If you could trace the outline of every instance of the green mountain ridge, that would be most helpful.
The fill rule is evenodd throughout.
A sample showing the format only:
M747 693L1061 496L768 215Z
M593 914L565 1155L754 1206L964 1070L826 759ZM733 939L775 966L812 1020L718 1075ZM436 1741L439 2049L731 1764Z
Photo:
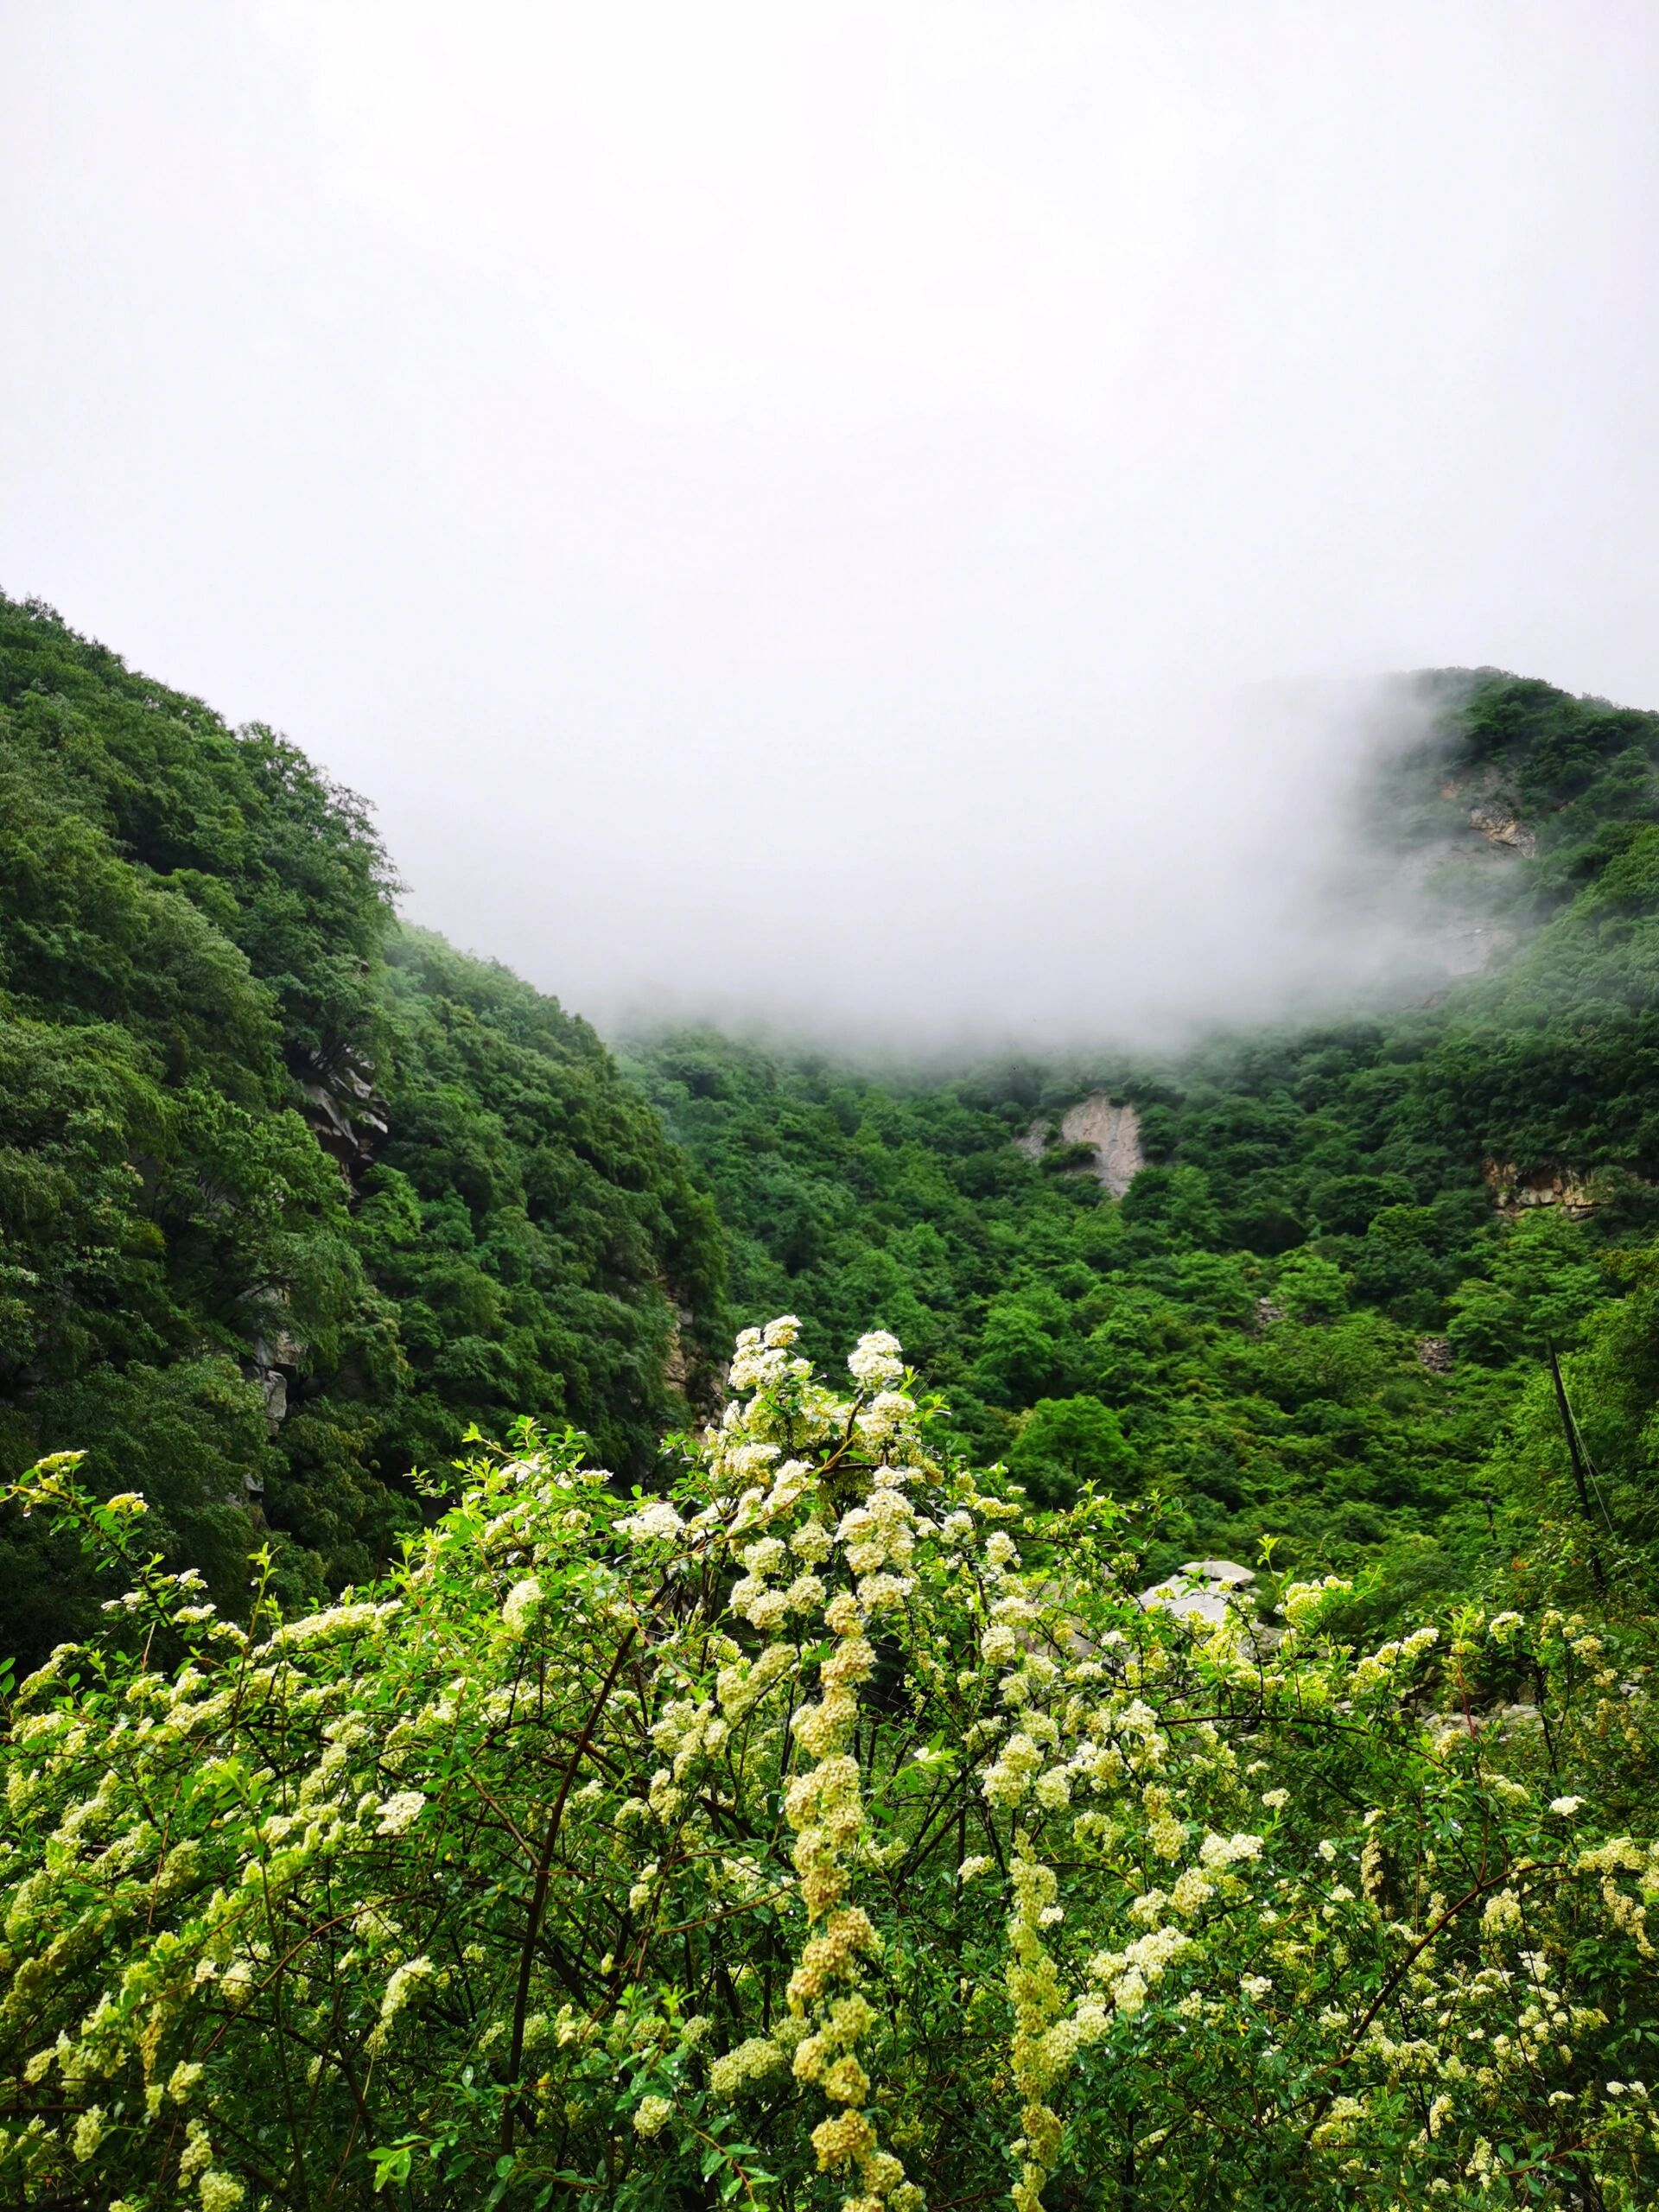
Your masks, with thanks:
M165 1549L204 1568L218 1595L239 1590L252 1534L276 1542L279 1582L296 1604L374 1572L422 1510L409 1474L452 1458L472 1423L501 1433L521 1410L584 1427L620 1473L648 1471L660 1433L705 1393L721 1318L721 1250L709 1206L590 1027L509 974L395 921L392 875L364 806L263 727L232 733L201 703L139 677L41 607L0 601L0 1476L15 1477L43 1451L84 1448L96 1484L146 1493ZM0 1644L33 1653L86 1618L94 1594L78 1561L9 1512L0 1530Z

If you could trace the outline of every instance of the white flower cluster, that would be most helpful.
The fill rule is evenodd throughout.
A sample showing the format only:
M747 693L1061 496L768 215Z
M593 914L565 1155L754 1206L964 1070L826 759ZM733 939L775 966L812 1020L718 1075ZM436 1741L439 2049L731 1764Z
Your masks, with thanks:
M1354 1672L1354 1686L1357 1690L1392 1686L1402 1664L1409 1666L1435 1645L1440 1637L1438 1628L1426 1625L1402 1640L1388 1642L1360 1660ZM1322 1590L1325 1586L1313 1586Z
M901 1348L896 1338L884 1331L873 1331L863 1335L846 1363L855 1381L862 1387L870 1390L901 1379L904 1370Z
M615 1525L618 1531L637 1544L677 1541L684 1533L684 1524L679 1513L668 1500L660 1498L651 1501L630 1516L619 1519Z
M799 1325L789 1316L741 1339L731 1376L734 1396L709 1445L715 1489L737 1496L724 1521L728 1539L760 1528L738 1550L743 1573L729 1593L730 1611L763 1637L779 1638L753 1659L728 1641L715 1686L724 1726L750 1713L773 1684L797 1674L799 1651L780 1634L794 1620L805 1635L819 1618L834 1642L819 1669L819 1694L794 1711L792 1733L809 1762L786 1786L784 1812L794 1836L791 1854L810 1929L787 1986L788 2018L768 2037L752 2037L714 2063L709 2077L716 2094L735 2096L773 2073L788 2054L797 2078L817 2086L836 2110L812 2131L819 2170L856 2169L861 2212L920 2212L921 2201L897 2156L881 2148L866 2104L871 2085L856 2049L877 2017L856 1986L878 1942L868 1915L847 1901L852 1869L869 1853L859 1766L849 1748L859 1713L858 1690L875 1665L866 1620L908 1594L918 1519L909 1499L912 1401L881 1387L904 1373L897 1341L880 1332L862 1340L849 1362L856 1382L878 1395L857 1411L819 1389L805 1362L788 1357ZM855 1427L865 1446L883 1452L863 1498L841 1511L833 1532L826 1524L810 1462L784 1453L808 1440L846 1441ZM838 1550L857 1586L830 1595L829 1576Z
M683 1783L699 1758L715 1756L725 1745L730 1728L713 1701L677 1698L667 1702L659 1718L649 1727L649 1738L658 1751L672 1757L672 1782Z
M391 1975L382 1999L377 2024L367 2039L367 2047L372 2053L385 2050L393 2024L423 1984L433 1980L436 1970L429 1957L419 1956L400 1964Z
M747 1574L734 1586L729 1601L731 1609L763 1633L774 1633L791 1614L810 1614L822 1605L825 1592L823 1582L810 1572L794 1573L797 1559L782 1539L771 1535L749 1544L741 1555ZM793 1577L785 1588L773 1586L786 1573Z
M1096 1954L1087 1967L1090 1978L1105 1986L1117 2011L1128 2014L1142 2009L1149 1989L1162 1979L1171 1965L1192 1947L1192 1938L1174 1926L1166 1925L1153 1929L1120 1951Z
M1206 1868L1213 1870L1229 1867L1242 1861L1260 1858L1265 1839L1256 1834L1238 1832L1228 1837L1210 1831L1203 1838L1199 1851L1200 1862Z
M658 2094L652 2094L642 2098L633 2113L632 2125L641 2138L652 2139L658 2135L673 2114L674 2107L669 2100Z
M844 1514L835 1535L843 1548L848 1566L859 1578L858 1599L867 1612L900 1603L913 1586L906 1572L916 1544L914 1510L900 1484L908 1478L907 1471L883 1465L876 1470L867 1502Z
M531 1576L517 1581L509 1592L502 1607L503 1623L509 1634L517 1637L524 1635L541 1607L543 1595L540 1583Z
M288 1623L276 1630L270 1640L274 1649L344 1640L355 1636L381 1634L402 1608L402 1601L396 1599L385 1602L343 1604Z
M981 1790L988 1802L998 1807L1016 1807L1025 1800L1044 1764L1043 1752L1027 1732L1015 1732L1005 1741L997 1757L981 1778Z
M1010 2053L1013 2080L1020 2094L1022 2135L1013 2147L1020 2162L1020 2177L1011 2193L1017 2212L1039 2212L1042 2190L1057 2161L1062 2133L1061 2121L1046 2100L1050 2090L1070 2061L1081 2037L1054 2037L1052 2029L1065 2004L1054 1961L1041 1941L1041 1931L1058 1914L1058 1881L1052 1869L1031 1856L1028 1839L1018 1833L1010 1872L1014 1901L1009 1916L1006 1978L1015 2023Z
M424 1794L416 1789L397 1793L386 1798L378 1805L376 1833L383 1836L396 1837L405 1834L423 1810L427 1801Z
M791 1375L804 1378L810 1374L810 1363L804 1359L791 1359L790 1350L798 1338L800 1324L794 1316L784 1316L772 1321L764 1330L748 1328L739 1333L736 1352L728 1374L729 1387L734 1393L749 1392L775 1387Z
M800 1657L795 1645L778 1642L766 1647L753 1661L735 1651L728 1662L719 1670L716 1679L717 1697L722 1712L734 1723L742 1720L775 1684L792 1673Z
M713 2061L709 2069L709 2085L715 2095L728 2099L759 2088L776 2075L786 2062L787 2053L771 2037L753 2037Z
M1352 1594L1352 1580L1328 1573L1320 1581L1288 1585L1280 1598L1280 1610L1294 1627L1300 1628L1311 1624L1327 1604L1344 1595Z

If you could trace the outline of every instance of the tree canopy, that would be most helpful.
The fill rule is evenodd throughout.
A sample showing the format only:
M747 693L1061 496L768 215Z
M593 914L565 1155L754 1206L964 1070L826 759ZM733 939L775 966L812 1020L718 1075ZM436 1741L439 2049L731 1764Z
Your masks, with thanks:
M0 603L0 1477L15 1477L44 1450L81 1449L94 1487L143 1489L168 1554L199 1566L219 1593L239 1586L248 1548L269 1533L278 1581L296 1603L378 1571L423 1510L410 1475L451 1456L474 1422L499 1433L524 1408L584 1426L615 1465L638 1474L701 1389L722 1290L719 1231L678 1155L589 1027L506 973L397 924L393 877L366 808L266 728L232 731L202 703L141 677L42 607ZM34 1654L86 1618L91 1593L74 1555L0 1512L0 1647Z

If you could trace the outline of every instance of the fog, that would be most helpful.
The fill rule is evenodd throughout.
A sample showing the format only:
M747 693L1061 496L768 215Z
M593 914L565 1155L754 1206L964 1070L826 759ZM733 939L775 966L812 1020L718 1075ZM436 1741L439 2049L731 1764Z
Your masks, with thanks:
M1378 911L1344 835L1355 778L1403 734L1374 672L1444 664L1503 665L1639 703L1659 703L1659 16L1622 0L1112 4L1112 0L798 0L798 4L249 0L1 5L0 579L235 718L271 721L377 804L410 912L614 1027L648 1007L928 1046L965 1033L1027 1043L1146 1035L1324 1003L1371 983L1402 951L1402 914Z

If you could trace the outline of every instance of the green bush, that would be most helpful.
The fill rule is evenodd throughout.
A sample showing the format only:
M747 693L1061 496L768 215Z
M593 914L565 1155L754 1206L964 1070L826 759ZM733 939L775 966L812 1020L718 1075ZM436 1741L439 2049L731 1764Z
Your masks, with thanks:
M570 1440L478 1456L461 1496L387 1577L318 1615L283 1619L263 1587L247 1633L143 1551L141 1501L92 1498L64 1461L35 1470L22 1501L124 1575L100 1637L60 1651L17 1693L4 1745L0 1863L0 2186L12 2202L117 2208L548 2205L592 2193L628 2206L843 2204L857 2212L974 2202L1142 2209L1649 2203L1659 2180L1659 2137L1643 2075L1659 2024L1648 1915L1659 1891L1653 1697L1644 1640L1556 1610L1458 1612L1361 1656L1330 1633L1353 1595L1336 1579L1282 1588L1276 1642L1237 1611L1211 1626L1138 1605L1135 1524L1092 1491L1065 1516L1031 1516L938 1451L890 1336L860 1342L847 1395L818 1382L783 1321L740 1344L727 1416L689 1459L674 1497L622 1503Z

